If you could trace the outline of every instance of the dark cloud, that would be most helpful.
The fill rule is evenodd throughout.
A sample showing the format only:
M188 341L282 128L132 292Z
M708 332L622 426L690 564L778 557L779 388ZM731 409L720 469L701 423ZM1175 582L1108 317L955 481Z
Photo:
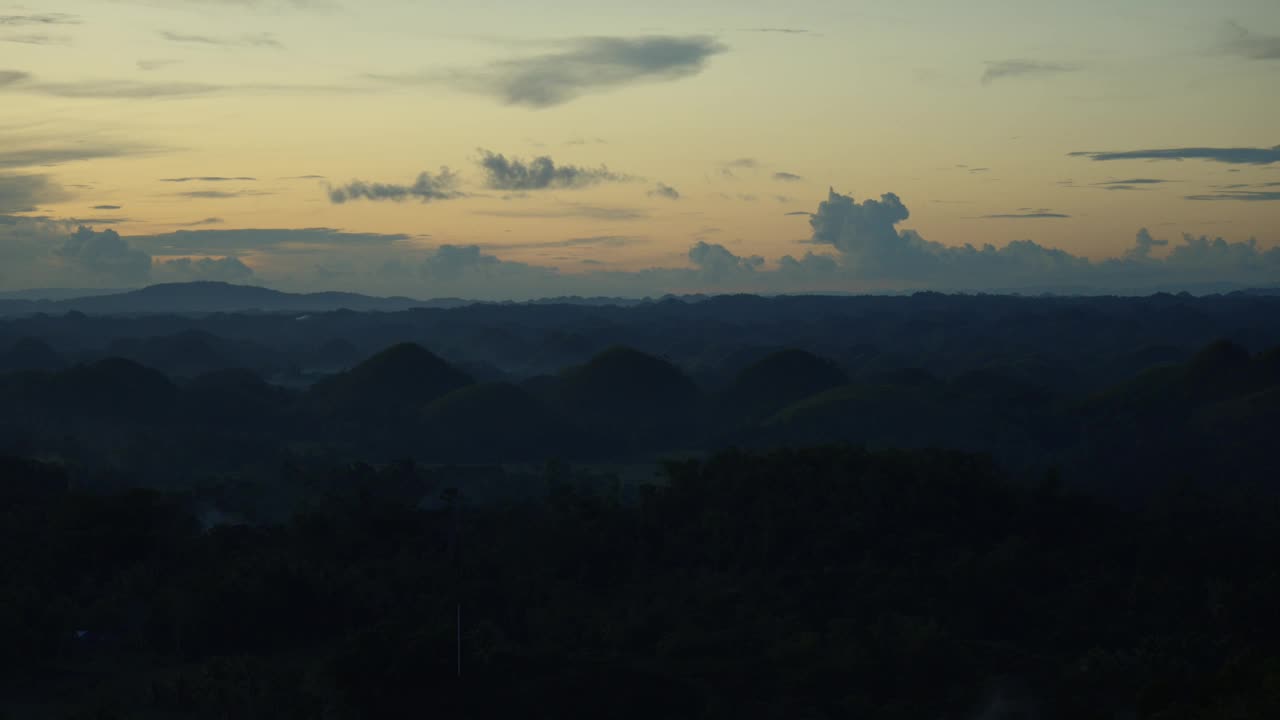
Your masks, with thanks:
M1269 35L1252 32L1235 22L1228 22L1225 31L1226 38L1222 48L1227 53L1254 60L1280 60L1280 36Z
M66 199L69 193L44 175L14 175L0 174L0 214L34 211L41 204Z
M1070 218L1070 215L1046 210L1030 211L1010 213L989 214L980 216L981 219L1059 219Z
M557 165L550 156L540 156L528 161L508 157L480 148L481 156L479 162L486 175L485 186L491 189L514 191L527 191L547 189L576 189L606 182L629 182L635 178L613 172L603 165L598 168L590 168L571 165Z
M186 223L183 226L192 227L215 225L221 224L225 221L221 218L215 217L209 217L199 220Z
M759 256L741 257L734 254L722 245L698 241L688 252L689 259L698 269L701 279L714 283L739 275L753 273L764 265L764 259Z
M585 95L643 83L672 81L696 75L704 69L709 58L728 49L710 36L642 36L638 37L586 37L559 41L552 52L497 61L482 67L405 76L374 75L377 79L405 84L446 84L461 90L494 96L506 104L542 108L564 104Z
M803 177L797 174L786 172L776 172L771 176L774 180L782 182L798 182L803 180Z
M256 181L257 179L253 177L232 177L210 176L205 176L201 177L186 177L164 178L159 179L160 182L173 183L202 182L219 182L242 181Z
M153 268L159 279L172 282L213 281L243 283L253 279L254 271L237 257L230 256L221 258L205 257L196 259L188 258L181 258L156 262Z
M96 205L91 208L97 210L118 210L122 209L122 206L116 205L105 204L103 205Z
M114 225L131 222L131 219L126 217L87 217L81 218L77 217L68 219L69 222L90 227L94 227L102 225Z
M1273 202L1280 201L1280 192L1272 191L1233 190L1208 194L1188 195L1185 199L1197 201L1232 201L1255 202Z
M6 27L15 26L73 25L81 22L77 16L63 13L39 13L35 14L22 14L0 15L0 26Z
M69 235L53 253L74 272L103 279L109 283L118 283L128 285L145 283L150 279L151 263L150 255L131 246L113 230L96 231L86 227L81 227Z
M792 211L784 213L784 216L812 216L812 213L805 211Z
M1228 164L1268 165L1280 161L1280 145L1270 148L1229 148L1195 147L1117 151L1078 151L1067 154L1072 157L1085 157L1095 161L1136 160L1176 160L1199 159Z
M182 33L170 31L161 31L160 36L169 41L179 43L205 45L223 47L238 47L282 49L283 45L270 34L266 33L249 34L236 36L216 36Z
M576 217L603 220L616 220L625 221L647 219L650 211L640 208L619 207L569 203L558 207L521 210L482 210L473 212L478 215L511 218L557 218Z
M987 67L981 78L981 83L987 85L999 79L1026 76L1047 76L1078 71L1079 67L1071 65L1024 59L1011 59L1009 60L986 62Z
M372 183L357 180L340 187L329 187L328 194L331 203L340 204L353 200L364 199L374 201L388 200L398 202L413 199L424 202L453 199L466 195L458 189L459 177L447 167L441 167L438 173L434 175L428 172L420 173L413 184L407 185Z
M531 276L550 279L559 275L555 269L502 260L495 256L483 252L478 245L466 246L442 245L420 265L420 273L429 281L450 284L466 281L484 281L523 280Z
M326 176L313 174L308 175L288 176L279 178L283 180L322 180L327 179Z
M1149 259L1153 248L1167 246L1169 241L1161 239L1155 239L1146 228L1141 228L1137 234L1135 240L1135 245L1124 253L1126 258L1136 260L1144 260Z
M658 182L647 194L651 197L660 197L672 200L676 200L680 199L681 195L678 190L662 182Z
M0 70L0 87L4 87L14 85L28 81L31 77L30 73L12 70Z

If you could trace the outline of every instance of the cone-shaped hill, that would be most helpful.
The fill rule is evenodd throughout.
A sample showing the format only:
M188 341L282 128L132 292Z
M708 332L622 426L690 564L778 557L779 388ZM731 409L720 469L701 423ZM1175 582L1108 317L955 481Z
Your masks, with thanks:
M667 361L627 347L615 347L601 353L585 364L563 372L559 378L557 397L564 410L571 414L571 419L584 427L603 429L618 433L629 442L681 442L681 433L690 432L699 398L699 389L693 381L679 369Z
M398 414L407 409L416 413L433 400L474 382L471 377L417 344L401 343L385 349L347 371L329 377L316 383L308 393L308 399L315 408L335 412L355 412L380 414Z
M146 423L162 421L172 411L177 391L176 386L162 373L129 360L110 358L86 365L78 365L59 372L21 372L0 376L0 404L4 404L4 415L16 418L28 418L57 416L74 419L91 417L106 418L127 418Z
M435 456L458 461L494 461L541 460L573 453L582 443L579 434L528 391L506 382L496 382L472 385L458 389L430 403L423 411L424 435Z
M28 337L20 339L4 352L0 352L0 371L29 370L50 370L59 368L64 364L61 356L42 340Z
M193 420L209 424L230 427L245 427L271 422L282 413L291 399L289 391L270 385L254 372L242 369L228 369L211 372L195 378L182 388L181 399L184 415Z
M719 397L717 405L719 416L726 425L735 426L760 420L804 398L847 383L848 377L845 372L832 362L802 350L790 349L773 353L745 368Z

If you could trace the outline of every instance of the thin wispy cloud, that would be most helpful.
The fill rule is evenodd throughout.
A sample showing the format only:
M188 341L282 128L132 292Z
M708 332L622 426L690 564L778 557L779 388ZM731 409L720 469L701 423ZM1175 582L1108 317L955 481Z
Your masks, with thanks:
M804 178L800 175L788 172L776 172L771 176L774 180L782 182L798 182L803 180Z
M71 41L69 37L65 36L58 36L46 34L0 34L0 42L16 44L37 45L45 46L50 45L68 45Z
M1229 54L1253 60L1280 60L1280 36L1264 34L1250 31L1234 21L1226 23L1224 32L1225 40L1222 44L1223 51Z
M181 63L183 61L176 59L168 59L162 58L160 59L149 59L139 60L135 63L138 69L144 71L153 71Z
M64 25L71 25L80 24L81 20L78 16L62 13L36 13L34 14L10 14L0 15L0 27L35 26Z
M176 193L174 195L178 197L182 197L190 199L229 199L252 196L262 196L275 194L268 192L251 190L229 191L225 191L203 190L204 191L192 191Z
M235 177L213 176L193 176L191 177L185 177L163 178L159 179L160 182L173 183L204 182L257 181L255 177Z
M1068 153L1069 157L1082 157L1097 161L1138 160L1172 160L1177 161L1194 159L1229 164L1267 165L1280 162L1280 145L1269 148L1236 147L1232 148L1194 147L1116 151L1079 151Z
M984 85L988 85L997 80L1019 77L1044 77L1079 71L1079 67L1074 65L1025 59L1011 59L1007 60L986 62L986 69L979 81Z
M1280 191L1231 190L1216 193L1192 195L1185 196L1186 199L1196 201L1229 201L1252 202L1273 202L1280 201Z
M591 247L619 248L648 242L648 238L643 236L609 235L568 238L564 240L481 244L476 246L484 250L495 251L519 249L557 249Z
M171 31L163 31L159 33L162 38L177 43L223 47L258 48L283 49L283 45L272 35L268 33L247 34L234 36L219 36L183 33Z
M86 160L121 157L144 154L155 151L144 147L127 144L95 144L89 143L80 145L33 143L32 147L13 147L21 142L12 138L0 138L0 169L47 166Z
M644 36L640 37L586 37L559 41L554 52L499 60L486 66L412 75L374 75L377 79L406 84L445 84L460 90L493 96L506 104L537 108L545 108L563 104L589 94L604 92L638 84L673 81L693 76L703 71L711 57L728 49L710 36Z
M476 215L520 219L555 218L584 218L598 220L629 221L647 219L650 215L648 210L639 208L602 206L583 204L567 204L562 206L546 208L536 208L520 210L477 210L472 213Z
M1071 216L1067 214L1056 212L1046 208L1033 209L1029 208L1023 208L1015 212L990 214L979 216L979 219L1061 219L1070 218Z
M104 204L102 205L96 205L91 208L95 210L119 210L123 207L119 205Z

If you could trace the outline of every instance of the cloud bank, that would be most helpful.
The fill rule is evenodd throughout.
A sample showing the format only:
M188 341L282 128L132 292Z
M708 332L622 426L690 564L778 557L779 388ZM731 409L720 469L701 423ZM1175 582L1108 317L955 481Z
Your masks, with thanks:
M558 42L552 52L501 60L482 67L407 77L381 76L384 80L414 84L447 84L460 90L493 96L505 104L537 108L545 108L563 104L589 94L600 93L638 84L672 81L696 75L702 71L711 57L725 51L726 47L710 36L678 36L653 35L637 37L582 37Z
M1120 255L1097 261L1026 239L1005 244L945 245L901 226L911 218L909 208L892 192L860 201L832 190L809 216L809 251L772 260L701 239L671 265L625 271L608 269L607 252L648 238L612 235L480 245L446 244L431 248L405 235L347 233L331 229L188 230L160 235L123 237L111 230L94 230L59 222L0 215L0 285L8 287L128 287L165 278L219 278L266 283L295 290L335 289L423 297L457 296L484 299L520 299L574 295L656 296L667 293L708 292L877 292L910 290L1056 292L1151 292L1210 287L1280 285L1280 248L1265 247L1253 239L1238 241L1185 234L1178 240L1159 239L1143 228ZM495 250L559 249L580 273L503 259Z

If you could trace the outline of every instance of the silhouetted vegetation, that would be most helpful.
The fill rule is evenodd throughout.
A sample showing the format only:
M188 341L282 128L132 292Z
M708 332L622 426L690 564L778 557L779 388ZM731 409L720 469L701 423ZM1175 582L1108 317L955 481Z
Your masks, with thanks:
M1026 298L921 296L896 298L719 298L612 305L483 305L374 313L23 317L0 320L0 718L399 718L403 717L822 718L1255 718L1280 712L1280 573L1280 493L1271 443L1280 418L1280 303L1269 297Z

